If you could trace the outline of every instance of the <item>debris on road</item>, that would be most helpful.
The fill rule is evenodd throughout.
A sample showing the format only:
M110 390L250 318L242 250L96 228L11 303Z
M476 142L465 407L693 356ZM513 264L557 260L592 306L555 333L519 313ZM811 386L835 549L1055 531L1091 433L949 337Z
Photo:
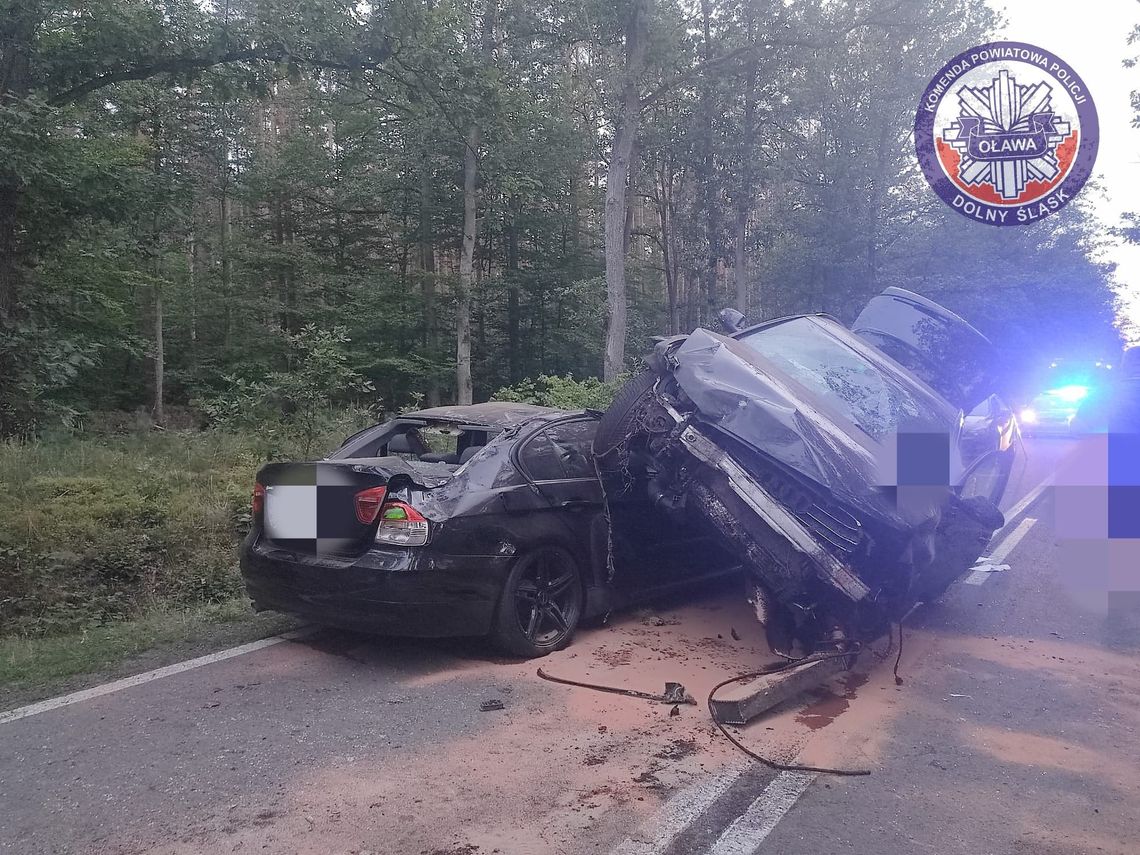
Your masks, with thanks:
M733 691L730 697L718 699L710 699L709 706L715 721L722 724L744 725L761 714L811 688L831 676L847 669L853 657L832 655L820 657L809 657L803 661L769 674L759 675L757 679L744 683Z
M675 682L666 682L664 694L656 694L635 690L589 683L556 677L544 672L543 668L537 668L537 676L547 681L609 693L633 697L673 705L685 704L696 705L696 699L687 693L683 684Z
M502 710L505 708L502 700L496 698L483 701L480 705L480 710L484 712Z
M971 569L974 573L987 573L1008 571L1011 565L1004 563L994 563L993 560L987 557L980 557Z

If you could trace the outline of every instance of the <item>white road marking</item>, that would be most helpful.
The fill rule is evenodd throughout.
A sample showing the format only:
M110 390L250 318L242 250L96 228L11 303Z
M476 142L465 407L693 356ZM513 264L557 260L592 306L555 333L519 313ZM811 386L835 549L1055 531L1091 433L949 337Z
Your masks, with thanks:
M817 773L784 771L780 773L746 811L724 830L706 855L755 855L763 841L817 777ZM623 842L611 855L655 855L665 850L677 836L715 802L742 773L743 769L682 791L669 800L662 809L663 820L656 826L652 838L632 837ZM997 565L1017 546L1036 522L1036 518L1025 518L996 545L990 556L990 561ZM1051 475L1045 479L1004 514L1008 522L997 534L1001 535L1051 486L1053 480ZM965 580L969 584L980 585L991 573L978 571Z
M991 552L987 560L989 565L1001 565L1004 560L1020 542L1037 521L1037 519L1027 517L1021 521L1013 531L999 542ZM976 585L982 585L992 574L991 570L981 569L975 571L964 580L965 584Z
M781 771L756 800L730 825L725 829L709 851L707 855L755 855L763 842L784 816L817 777L817 773Z
M998 536L1011 527L1016 519L1030 507L1053 483L1053 476L1048 476L1009 510L1004 512L1004 516L1007 522L998 532Z
M287 641L304 637L315 631L310 628L282 634L167 666L69 694L46 700L0 713L0 725L130 688L152 681L259 650Z
M709 808L740 776L750 766L744 765L720 775L703 780L678 792L663 804L656 815L659 819L652 826L630 836L612 851L610 855L655 855L664 851L680 833Z

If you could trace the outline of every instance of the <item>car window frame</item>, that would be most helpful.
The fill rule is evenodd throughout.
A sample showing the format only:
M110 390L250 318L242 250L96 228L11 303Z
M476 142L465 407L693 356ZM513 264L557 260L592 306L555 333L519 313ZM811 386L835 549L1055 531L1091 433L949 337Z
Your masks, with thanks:
M592 481L599 480L596 471L591 475L573 476L566 476L559 478L534 478L532 472L526 465L524 459L525 450L530 443L554 427L565 423L578 421L598 423L599 419L587 413L575 413L575 414L558 418L543 423L515 445L512 451L512 463L528 482L536 485L541 484Z

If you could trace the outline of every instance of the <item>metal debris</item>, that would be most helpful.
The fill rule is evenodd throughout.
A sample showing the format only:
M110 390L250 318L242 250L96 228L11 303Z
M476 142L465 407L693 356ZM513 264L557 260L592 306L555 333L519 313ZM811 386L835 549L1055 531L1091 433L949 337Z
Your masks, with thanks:
M607 693L618 694L672 705L683 704L696 705L696 699L687 693L683 684L675 682L666 682L664 694L656 694L630 689L594 684L553 676L547 673L540 667L537 671L537 676L548 681Z

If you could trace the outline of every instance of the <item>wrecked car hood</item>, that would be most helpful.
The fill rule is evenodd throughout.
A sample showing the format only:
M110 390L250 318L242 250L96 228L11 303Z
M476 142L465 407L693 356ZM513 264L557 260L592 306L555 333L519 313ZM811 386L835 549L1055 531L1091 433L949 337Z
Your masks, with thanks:
M898 483L898 431L869 430L852 419L841 404L864 393L849 377L832 370L818 379L832 394L809 388L777 363L744 342L698 328L672 354L674 377L699 411L703 421L830 491L837 499L903 525L915 525L937 514L950 488L930 490L921 501L897 502L894 488ZM898 430L946 435L951 456L956 458L958 411L926 389L921 387L906 389L911 406ZM883 374L892 370L836 322L821 318L809 319ZM905 384L908 378L891 375L890 383ZM955 461L950 465L949 481L961 465Z

